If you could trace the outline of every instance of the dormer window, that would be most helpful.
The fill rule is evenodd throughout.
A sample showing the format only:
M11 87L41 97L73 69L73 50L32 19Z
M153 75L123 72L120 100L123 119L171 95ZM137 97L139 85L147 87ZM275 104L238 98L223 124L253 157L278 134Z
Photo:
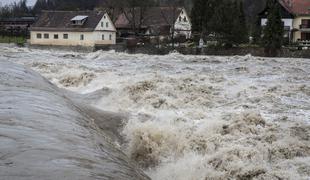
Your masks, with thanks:
M88 17L89 16L85 16L77 15L79 16L75 16L75 17L71 19L71 23L72 25L81 26L85 23Z

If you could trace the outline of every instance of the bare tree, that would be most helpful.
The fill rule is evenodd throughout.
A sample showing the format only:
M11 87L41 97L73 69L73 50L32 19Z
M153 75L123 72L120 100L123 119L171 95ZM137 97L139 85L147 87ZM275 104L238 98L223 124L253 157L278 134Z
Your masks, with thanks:
M147 18L147 13L148 9L154 5L154 1L152 0L127 0L127 2L125 8L123 8L123 12L126 17L129 21L133 30L133 31L137 36L140 32L141 34L142 27L145 21L148 17Z

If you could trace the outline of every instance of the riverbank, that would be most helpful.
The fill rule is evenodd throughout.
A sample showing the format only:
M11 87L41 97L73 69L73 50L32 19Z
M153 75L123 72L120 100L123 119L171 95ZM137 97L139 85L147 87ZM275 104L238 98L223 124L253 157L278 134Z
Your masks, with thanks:
M221 56L244 56L250 54L253 56L265 57L265 53L263 48L256 46L243 47L223 48L218 48L212 47L206 48L187 47L181 46L177 46L173 48L169 47L158 47L150 45L146 45L134 46L129 47L123 44L110 45L98 46L94 47L70 46L46 46L30 45L26 44L26 46L32 48L37 49L41 49L45 50L50 49L71 51L82 52L94 52L99 50L108 51L113 51L121 53L136 54L161 55L166 55L172 52L177 52L184 55L198 55ZM278 53L277 57L288 58L310 58L310 49L304 50L299 50L296 48L289 47L285 47Z

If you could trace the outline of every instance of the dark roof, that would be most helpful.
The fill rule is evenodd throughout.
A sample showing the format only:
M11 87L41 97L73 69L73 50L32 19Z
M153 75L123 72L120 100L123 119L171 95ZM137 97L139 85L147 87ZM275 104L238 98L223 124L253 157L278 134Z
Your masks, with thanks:
M135 20L133 20L133 10L128 8L124 10L125 11L121 14L120 14L115 23L116 28L131 28L134 22L135 22L136 25L139 25L141 21L141 26L144 28L151 26L165 26L174 24L177 19L183 8L179 7L175 8L171 7L152 7L145 9L135 8ZM142 13L142 18L141 16Z
M36 17L15 17L13 18L0 18L0 21L3 22L34 22L36 19Z
M31 30L46 31L62 31L83 32L89 32L94 31L97 26L105 13L101 11L42 11L41 15L40 15L38 20L36 23L32 25ZM71 19L78 15L84 16L88 16L87 20L86 21L83 25L79 26L75 26L71 24Z

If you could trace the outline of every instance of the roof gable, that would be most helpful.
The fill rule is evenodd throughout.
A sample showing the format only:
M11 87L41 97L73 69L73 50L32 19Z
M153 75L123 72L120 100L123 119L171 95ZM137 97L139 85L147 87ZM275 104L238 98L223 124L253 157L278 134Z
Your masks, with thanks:
M96 31L100 31L104 30L105 31L116 31L116 29L113 22L110 18L108 14L109 13L105 13L101 20L99 22L95 29ZM107 25L108 22L108 27Z
M37 30L56 31L70 31L85 32L94 31L100 21L105 13L100 11L96 12L97 11L42 11L41 15L39 17L38 21L34 24L32 25L31 30ZM70 22L76 18L81 19L82 17L85 21L82 25L78 26L76 26ZM87 17L87 19L84 18Z

